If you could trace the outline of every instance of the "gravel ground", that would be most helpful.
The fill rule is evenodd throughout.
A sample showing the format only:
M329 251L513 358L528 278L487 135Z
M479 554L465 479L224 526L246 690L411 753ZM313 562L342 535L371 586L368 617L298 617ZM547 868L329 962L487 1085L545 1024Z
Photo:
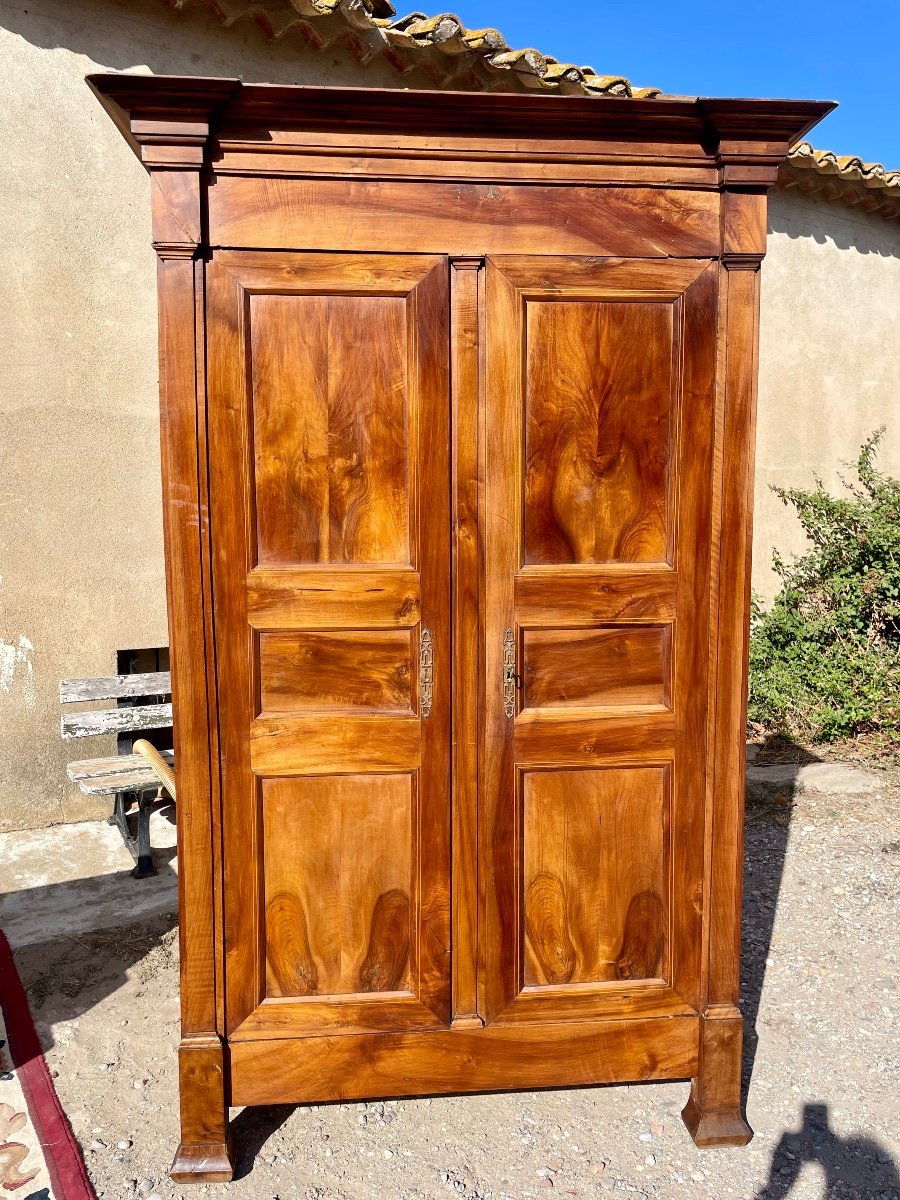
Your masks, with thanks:
M705 1197L890 1200L900 1199L900 976L898 930L900 867L900 792L888 786L864 801L814 795L782 795L748 810L743 1005L750 1031L747 1048L748 1116L758 1136L746 1149L695 1151L680 1120L686 1083L377 1103L246 1110L233 1114L239 1177L232 1185L174 1186L166 1175L177 1140L177 972L174 915L132 928L29 946L17 956L58 1090L81 1144L100 1198L217 1196L258 1200L524 1200L548 1196Z

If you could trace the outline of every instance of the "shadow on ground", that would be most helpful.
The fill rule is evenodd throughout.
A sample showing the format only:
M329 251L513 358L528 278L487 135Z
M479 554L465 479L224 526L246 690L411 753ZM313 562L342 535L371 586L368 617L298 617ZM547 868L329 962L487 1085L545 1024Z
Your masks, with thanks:
M130 970L142 962L147 970L171 957L177 920L177 876L174 866L176 850L173 845L156 846L152 852L158 875L138 880L132 877L129 856L111 830L107 841L85 845L76 839L67 847L64 838L43 851L45 857L69 849L74 855L94 854L103 860L103 867L88 858L63 864L60 874L70 873L71 866L98 870L102 873L35 886L17 888L0 897L0 923L12 946L14 961L26 990L45 1050L53 1044L53 1025L78 1019L120 988ZM159 816L174 825L171 805L161 805ZM122 870L108 869L122 860Z
M41 1035L48 1046L53 1024L79 1017L120 987L130 969L153 970L172 961L177 914L173 911L135 918L127 900L141 893L137 890L172 881L171 850L156 851L160 879L139 882L116 877L117 885L115 909L102 913L104 926L88 933L64 933L48 928L46 939L21 948L15 956L33 1005L39 1011ZM752 781L747 791L742 1008L745 1016L744 1099L751 1088L758 1041L756 1029L789 840L792 811L797 790L796 774L805 766L822 760L800 747L775 739L755 750L754 765L779 764L776 782L763 786ZM868 1198L900 1196L898 1168L880 1145L868 1137L843 1137L830 1128L828 1107L823 1103L807 1103L799 1131L785 1130L774 1150L767 1181L753 1200L784 1200L794 1191L806 1163L821 1171L827 1186L822 1195L848 1195ZM237 1155L236 1179L249 1176L261 1151L298 1107L290 1104L243 1109L231 1123ZM95 903L102 879L88 879L34 890L54 893L34 900L62 914L71 905ZM796 1065L788 1055L782 1063L786 1081Z
M26 991L41 1043L46 1051L53 1045L53 1025L77 1019L119 989L125 981L127 972L140 964L148 971L173 957L177 915L175 911L142 918L139 924L130 923L128 912L123 910L120 925L88 933L66 934L14 950L16 966ZM148 956L155 956L160 962L148 961Z
M804 1104L801 1128L796 1132L785 1132L775 1148L766 1185L756 1193L755 1200L785 1200L799 1179L802 1168L807 1162L819 1165L825 1177L824 1195L828 1197L847 1194L841 1189L850 1188L853 1195L893 1198L900 1194L900 1176L896 1166L878 1142L864 1137L843 1138L830 1128L828 1105L820 1103ZM873 1176L871 1163L878 1163Z
M797 770L773 787L748 785L746 799L741 981L741 1007L745 1020L743 1076L743 1096L745 1103L750 1086L758 1042L757 1021L783 876L793 805L797 789L796 773L804 766L823 761L808 750L780 736L768 738L761 746L748 748L748 759L755 765L795 766Z
M745 1035L742 1092L745 1107L750 1088L759 1039L757 1023L785 864L798 774L802 767L824 761L805 748L781 736L772 736L748 755L756 766L794 766L772 785L748 783L746 802L741 1005L745 1020ZM879 1143L864 1137L844 1138L830 1128L828 1106L824 1103L804 1104L800 1130L784 1132L774 1149L767 1182L753 1200L786 1200L797 1184L804 1164L816 1164L824 1175L823 1196L848 1196L892 1200L900 1195L900 1177L897 1166ZM788 1073L794 1064L787 1059L783 1065Z

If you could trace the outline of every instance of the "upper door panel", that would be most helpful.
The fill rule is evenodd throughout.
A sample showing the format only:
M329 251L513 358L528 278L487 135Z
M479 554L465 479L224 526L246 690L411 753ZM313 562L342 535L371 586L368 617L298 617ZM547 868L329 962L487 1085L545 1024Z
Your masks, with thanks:
M408 368L409 317L407 297L375 295L262 295L250 295L250 307L258 559L261 563L404 564L411 562L411 509L410 412Z
M667 561L671 521L667 465L672 416L674 312L671 303L581 300L567 292L564 296L538 297L527 302L525 312L525 395L524 563L536 565Z

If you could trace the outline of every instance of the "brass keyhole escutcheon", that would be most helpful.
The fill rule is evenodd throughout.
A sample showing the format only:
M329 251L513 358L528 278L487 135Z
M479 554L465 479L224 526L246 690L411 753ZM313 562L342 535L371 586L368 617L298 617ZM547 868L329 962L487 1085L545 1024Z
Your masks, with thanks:
M503 679L504 712L509 719L515 716L515 694L517 682L516 675L515 644L512 629L507 629L504 634Z
M420 708L423 719L427 720L431 712L433 700L433 642L431 633L427 627L423 627L420 642L420 670L419 674Z

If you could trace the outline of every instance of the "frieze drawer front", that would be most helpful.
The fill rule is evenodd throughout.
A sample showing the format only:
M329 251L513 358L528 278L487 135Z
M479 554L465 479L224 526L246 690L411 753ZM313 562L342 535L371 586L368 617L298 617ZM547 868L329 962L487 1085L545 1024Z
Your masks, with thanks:
M182 965L181 1140L171 1175L178 1183L232 1178L229 1107L662 1079L692 1081L683 1117L698 1146L742 1144L752 1136L740 1109L742 1022L738 1002L745 665L759 264L765 251L765 194L786 151L830 106L792 101L638 100L253 86L234 81L101 74L88 80L151 174L153 234L159 265L163 486L178 799Z

